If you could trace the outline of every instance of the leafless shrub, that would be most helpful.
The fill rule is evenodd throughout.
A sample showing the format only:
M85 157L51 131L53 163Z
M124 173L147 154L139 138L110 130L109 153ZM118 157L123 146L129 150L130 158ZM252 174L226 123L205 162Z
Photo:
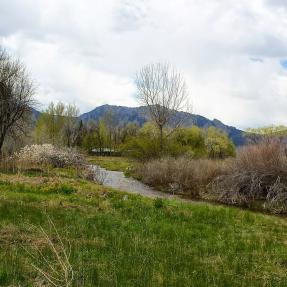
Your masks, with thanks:
M257 200L265 202L264 207L274 212L287 212L287 194L286 190L287 186L287 159L286 150L283 144L275 140L271 142L263 142L259 144L246 146L239 151L236 159L232 161L226 172L215 180L213 186L214 191L218 193L218 200L227 204L244 205L248 205Z
M93 167L94 175L94 181L95 181L99 184L103 185L106 179L107 175L107 174L106 170L97 166L95 166Z
M68 241L68 247L67 249L59 233L52 220L48 216L48 220L50 228L51 229L49 233L41 226L40 227L30 226L31 232L37 233L37 240L31 242L30 246L24 246L24 248L33 260L32 266L38 273L40 277L35 284L38 286L43 286L66 287L71 286L73 281L74 275L73 269L70 263L71 247Z
M285 213L287 210L287 185L282 183L280 177L278 177L275 183L271 186L270 187L268 193L266 197L266 202L264 205L265 208L273 213Z
M199 160L192 160L185 158L180 158L176 159L170 158L155 160L144 164L139 168L138 172L145 183L156 187L163 188L168 191L174 193L180 193L187 194L193 197L198 196L201 190L206 188L211 181L217 176L222 173L222 169L224 168L224 162L222 161L209 160L205 159Z

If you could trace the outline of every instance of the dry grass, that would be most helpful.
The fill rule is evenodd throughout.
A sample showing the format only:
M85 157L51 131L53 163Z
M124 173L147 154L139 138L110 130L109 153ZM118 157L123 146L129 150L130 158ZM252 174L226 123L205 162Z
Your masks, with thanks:
M224 174L216 179L213 186L214 190L218 193L218 200L227 204L244 205L248 206L256 201L264 201L264 208L265 208L275 213L287 212L287 158L285 146L277 141L265 142L255 145L244 146L238 153L236 159L232 161Z
M225 160L192 160L185 158L174 159L170 158L158 160L154 160L144 164L138 168L137 173L144 182L159 189L174 193L184 194L194 198L195 197L217 201L227 204L250 207L254 207L267 210L273 213L287 213L287 158L286 147L279 141L274 140L257 144L244 146L238 152L236 158Z
M202 159L203 160L192 160L185 158L174 159L172 158L165 158L167 159L154 160L144 164L138 169L138 173L145 183L168 191L174 193L182 193L194 197L198 197L202 189L203 191L213 179L223 173L224 167L225 165L223 161Z
M59 232L54 223L48 215L47 218L50 229L49 231L45 230L42 226L37 227L30 224L30 231L35 234L36 232L38 240L36 242L32 240L28 247L23 245L25 250L30 256L32 260L31 266L38 272L39 278L36 283L37 286L41 286L45 285L57 287L69 287L73 282L74 276L74 272L70 262L71 250L71 246L69 242L65 244L59 233ZM39 237L41 243L39 246Z

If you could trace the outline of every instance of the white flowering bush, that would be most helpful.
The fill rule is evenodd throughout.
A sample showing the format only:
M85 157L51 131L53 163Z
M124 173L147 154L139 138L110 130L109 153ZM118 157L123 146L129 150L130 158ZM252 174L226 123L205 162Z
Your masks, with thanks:
M14 154L14 158L18 163L21 167L26 166L42 166L49 165L55 167L60 167L79 166L83 164L84 160L82 156L74 149L70 148L61 148L54 146L50 144L44 144L40 145L32 145L23 147L20 151Z

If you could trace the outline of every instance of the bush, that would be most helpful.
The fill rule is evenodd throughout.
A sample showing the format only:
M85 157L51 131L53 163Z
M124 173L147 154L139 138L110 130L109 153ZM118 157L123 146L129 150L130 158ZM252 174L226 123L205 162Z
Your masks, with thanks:
M198 197L201 190L205 190L208 184L212 182L214 178L223 173L224 165L224 161L218 161L205 159L199 160L191 160L187 158L179 158L177 159L169 158L151 161L140 166L137 171L138 174L146 184L174 193L179 193L186 194L193 197Z
M264 208L265 208L275 213L287 212L287 158L285 146L278 141L275 140L271 142L263 142L259 144L246 146L239 151L236 159L231 162L228 169L226 169L226 173L216 179L214 183L214 189L218 194L218 200L227 204L246 205L248 206L255 201L264 201Z
M62 148L56 147L50 144L44 144L42 145L36 145L26 146L19 151L19 152L14 154L13 159L16 160L17 167L21 169L31 168L35 168L41 166L46 166L48 165L54 167L60 167L60 168L73 166L78 167L84 163L84 159L75 149L69 148Z
M235 146L225 133L213 127L208 128L207 130L198 128L196 125L189 128L178 128L173 131L168 128L163 130L163 149L161 149L160 140L160 136L156 127L151 123L146 123L143 128L142 127L136 135L129 138L125 143L121 145L121 152L125 155L139 160L144 162L166 156L175 157L206 158L221 159L235 156Z

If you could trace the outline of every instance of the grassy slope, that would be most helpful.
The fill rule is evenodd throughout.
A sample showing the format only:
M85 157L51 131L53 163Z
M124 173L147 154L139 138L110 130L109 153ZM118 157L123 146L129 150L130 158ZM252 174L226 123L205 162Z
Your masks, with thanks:
M75 272L74 286L221 286L287 286L286 272L287 268L287 228L286 219L254 213L233 208L211 206L207 204L198 205L166 201L163 208L156 208L153 200L125 194L75 178L72 171L67 172L54 170L50 175L44 177L0 174L0 286L32 286L39 279L37 273L31 266L34 261L23 248L38 240L26 229L30 224L41 225L45 230L49 231L46 213L51 217L62 237L69 239L72 248L71 263ZM71 194L66 194L73 189L77 191Z

